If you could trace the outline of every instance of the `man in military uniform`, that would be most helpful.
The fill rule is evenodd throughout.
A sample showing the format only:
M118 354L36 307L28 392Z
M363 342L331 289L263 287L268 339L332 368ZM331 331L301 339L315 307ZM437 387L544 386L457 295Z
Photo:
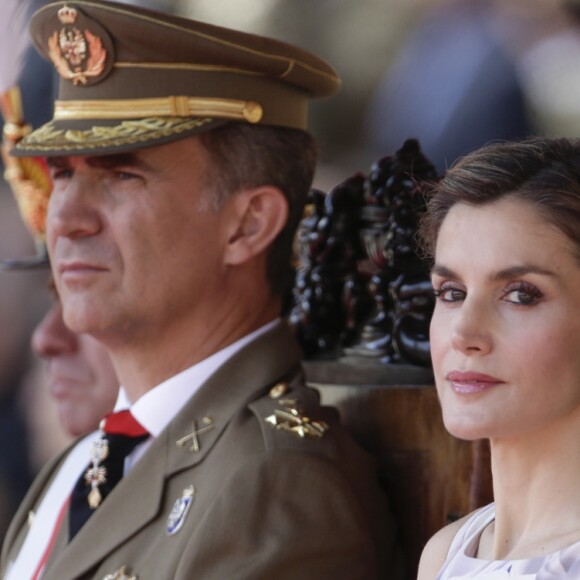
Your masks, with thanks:
M384 511L373 465L339 425L333 412L320 406L316 392L304 386L299 364L301 354L280 315L282 297L287 287L292 240L313 175L316 149L306 129L307 100L332 94L340 84L332 67L309 53L279 42L137 8L91 0L74 0L46 5L35 14L30 27L37 48L53 62L61 78L54 119L18 143L19 155L46 155L54 185L48 209L47 244L66 323L73 331L91 334L110 349L122 386L115 413L103 421L99 434L81 439L41 473L14 520L3 549L2 572L5 578L59 580L76 578L202 579L393 578L391 524Z

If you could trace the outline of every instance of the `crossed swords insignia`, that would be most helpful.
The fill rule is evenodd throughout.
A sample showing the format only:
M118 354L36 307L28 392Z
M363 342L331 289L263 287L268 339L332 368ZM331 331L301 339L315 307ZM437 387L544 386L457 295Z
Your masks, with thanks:
M210 417L206 416L201 420L202 426L198 428L196 420L193 420L191 433L176 441L176 445L181 448L185 447L189 442L190 444L189 451L197 453L201 449L199 440L199 436L207 432L215 427L214 420Z

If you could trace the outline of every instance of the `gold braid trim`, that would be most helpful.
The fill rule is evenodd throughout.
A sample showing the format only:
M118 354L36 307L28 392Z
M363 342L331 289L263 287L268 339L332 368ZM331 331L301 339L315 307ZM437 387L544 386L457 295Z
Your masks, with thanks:
M156 98L97 100L87 100L55 101L54 120L103 120L153 118L162 116L175 117L215 117L246 121L250 123L259 123L263 116L263 107L258 103L251 101L229 99L180 96L169 96Z

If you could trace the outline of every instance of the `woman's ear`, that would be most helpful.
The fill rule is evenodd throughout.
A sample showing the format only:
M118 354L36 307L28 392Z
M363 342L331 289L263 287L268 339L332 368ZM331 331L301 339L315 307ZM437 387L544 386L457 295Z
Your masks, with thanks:
M242 264L266 250L286 224L288 217L288 203L281 190L273 186L262 186L255 188L243 190L235 194L228 200L229 210L229 218L228 222L229 232L225 254L225 263L231 265Z

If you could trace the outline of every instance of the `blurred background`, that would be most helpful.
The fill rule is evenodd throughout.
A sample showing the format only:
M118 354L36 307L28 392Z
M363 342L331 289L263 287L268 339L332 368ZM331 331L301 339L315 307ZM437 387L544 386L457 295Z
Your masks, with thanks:
M311 109L311 128L320 145L320 161L314 185L325 192L357 171L367 173L373 161L393 153L409 137L419 138L423 151L441 173L461 155L492 140L516 138L535 133L574 136L580 135L580 12L575 0L284 0L137 0L130 2L212 23L270 36L307 48L329 61L344 80L340 95L314 104ZM45 384L42 363L31 354L29 342L32 330L49 305L46 272L0 272L0 534L31 479L43 463L69 440L59 423ZM20 78L26 120L35 127L50 119L55 80L53 69L30 49L26 53ZM32 255L36 250L22 223L8 186L0 183L0 259ZM12 53L5 48L0 65L6 67ZM5 23L11 18L2 2L0 17ZM44 4L39 0L30 0L29 9Z

